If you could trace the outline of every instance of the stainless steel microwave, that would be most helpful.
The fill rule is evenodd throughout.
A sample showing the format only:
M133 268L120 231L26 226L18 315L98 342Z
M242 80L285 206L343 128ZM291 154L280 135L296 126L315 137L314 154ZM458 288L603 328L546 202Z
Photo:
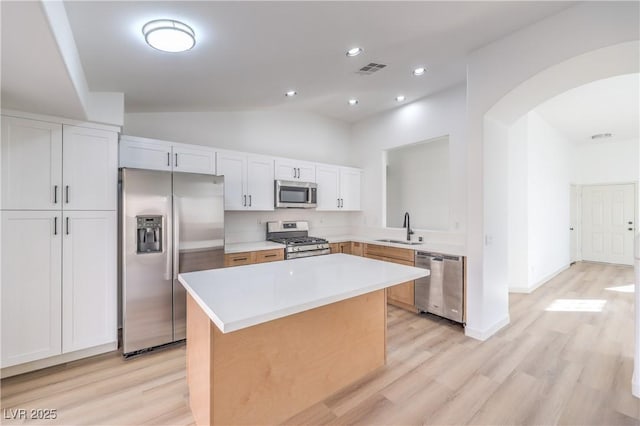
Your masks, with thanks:
M275 208L315 208L317 204L317 184L309 182L304 182L275 180Z

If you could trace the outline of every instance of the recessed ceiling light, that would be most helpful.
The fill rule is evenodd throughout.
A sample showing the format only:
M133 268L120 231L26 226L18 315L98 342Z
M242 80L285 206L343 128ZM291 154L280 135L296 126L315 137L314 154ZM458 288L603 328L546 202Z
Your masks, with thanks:
M297 95L297 91L293 90L292 90L285 92L285 96L289 97L293 97L293 96Z
M357 56L358 55L363 52L363 49L359 47L355 47L350 49L346 52L346 56L351 57Z
M400 95L396 96L395 100L398 102L403 102L405 100L405 96L403 95Z
M192 28L181 22L168 19L154 20L149 22L143 26L142 31L146 41L151 47L161 51L174 53L186 51L192 49L195 44L195 34Z
M594 139L608 138L612 137L612 134L610 133L602 133L600 134L596 134L591 136L591 140L592 139L596 140Z
M358 104L359 101L357 99L353 98L351 100L350 98L348 102L350 106L354 106Z
M423 67L420 67L413 70L413 75L415 76L419 76L423 75L426 71L427 70Z

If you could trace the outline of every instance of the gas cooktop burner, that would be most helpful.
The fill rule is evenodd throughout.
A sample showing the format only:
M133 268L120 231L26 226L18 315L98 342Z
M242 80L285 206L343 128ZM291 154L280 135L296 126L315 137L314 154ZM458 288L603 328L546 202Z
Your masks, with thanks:
M330 254L329 242L325 239L308 236L308 223L305 221L293 221L289 222L267 222L267 240L287 245L285 251L285 258L289 259L319 255Z
M297 245L312 244L316 244L327 243L327 240L325 239L314 237L292 237L286 238L274 238L270 240L276 242L288 245Z

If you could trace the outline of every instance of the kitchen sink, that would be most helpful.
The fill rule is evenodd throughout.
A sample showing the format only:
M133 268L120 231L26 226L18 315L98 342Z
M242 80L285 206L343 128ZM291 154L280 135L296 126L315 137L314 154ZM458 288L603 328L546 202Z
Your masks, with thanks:
M374 241L383 242L392 243L408 245L421 245L424 243L422 242L418 242L402 240L388 239L378 239Z

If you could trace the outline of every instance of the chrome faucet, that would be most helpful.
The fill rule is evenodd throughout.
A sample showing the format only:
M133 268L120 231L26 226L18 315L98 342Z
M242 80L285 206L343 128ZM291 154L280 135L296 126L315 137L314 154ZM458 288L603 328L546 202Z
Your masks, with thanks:
M407 234L406 238L408 242L409 241L411 240L411 235L414 234L413 230L411 230L410 225L410 217L408 212L405 212L403 228L406 228L407 230Z

